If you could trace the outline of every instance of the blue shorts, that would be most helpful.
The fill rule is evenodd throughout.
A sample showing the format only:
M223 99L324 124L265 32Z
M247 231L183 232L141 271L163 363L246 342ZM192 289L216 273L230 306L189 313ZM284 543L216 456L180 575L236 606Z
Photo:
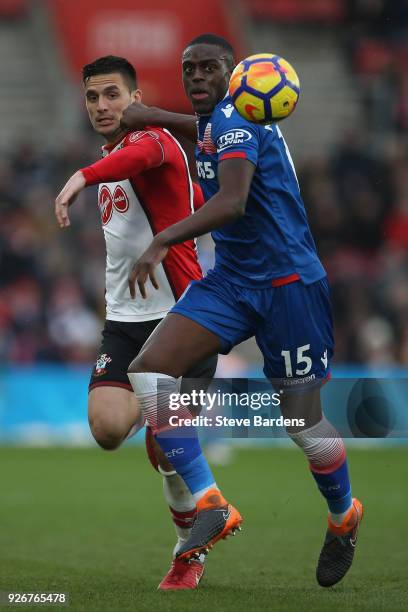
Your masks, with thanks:
M264 358L264 375L288 390L314 387L322 383L330 377L330 362L333 352L332 317L328 283L326 277L307 286L301 280L280 286L259 289L242 287L232 283L223 275L211 270L204 279L192 282L184 294L171 311L191 319L217 335L220 339L222 345L221 354L227 354L236 345L254 336Z

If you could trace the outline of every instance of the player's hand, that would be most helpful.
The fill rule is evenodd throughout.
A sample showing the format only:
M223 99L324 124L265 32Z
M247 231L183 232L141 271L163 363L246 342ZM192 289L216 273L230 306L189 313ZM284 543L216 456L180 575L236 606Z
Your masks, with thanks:
M130 272L128 279L129 288L132 299L136 298L136 282L142 299L146 299L147 296L145 284L146 284L148 277L156 290L160 288L156 279L154 270L157 265L161 263L166 256L169 248L163 244L159 235L157 235L148 248L133 266Z
M59 225L61 229L70 226L70 222L68 214L68 207L72 204L79 193L86 185L85 179L81 171L77 171L68 181L55 200L55 214Z
M122 116L120 124L122 129L126 130L126 131L143 130L147 125L151 125L151 108L145 105L140 102L134 102L125 109Z

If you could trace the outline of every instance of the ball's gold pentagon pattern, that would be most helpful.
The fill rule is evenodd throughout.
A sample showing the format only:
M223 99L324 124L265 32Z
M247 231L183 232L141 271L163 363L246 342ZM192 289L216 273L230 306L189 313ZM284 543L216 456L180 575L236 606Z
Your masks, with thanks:
M256 123L264 121L265 117L265 113L263 100L247 92L243 92L243 93L239 95L234 104L235 107L240 114L245 118Z
M273 67L273 66L270 62L260 63L252 64L247 72L247 85L252 88L262 93L266 94L269 92L281 82L282 78L281 73Z
M278 96L273 96L270 101L271 108L272 112L272 116L277 120L285 118L292 113L296 105L298 98L298 96L296 92L288 86L286 86L280 91Z

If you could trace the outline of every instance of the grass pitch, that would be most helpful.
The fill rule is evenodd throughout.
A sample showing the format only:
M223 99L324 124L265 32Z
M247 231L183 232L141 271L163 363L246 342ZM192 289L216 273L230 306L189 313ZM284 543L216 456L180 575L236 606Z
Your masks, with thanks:
M168 568L175 539L169 515L161 494L161 478L149 467L142 448L129 447L110 454L96 449L0 449L1 483L0 522L0 591L27 592L69 592L69 609L56 606L51 608L93 611L174 611L207 610L232 611L251 610L341 612L406 610L408 598L407 508L408 448L349 451L353 490L364 502L366 511L354 564L348 576L336 587L324 591L314 580L315 566L325 532L326 510L298 449L236 450L232 465L214 470L225 493L239 508L245 519L243 532L237 537L218 544L208 558L206 574L197 592L159 593L155 589Z

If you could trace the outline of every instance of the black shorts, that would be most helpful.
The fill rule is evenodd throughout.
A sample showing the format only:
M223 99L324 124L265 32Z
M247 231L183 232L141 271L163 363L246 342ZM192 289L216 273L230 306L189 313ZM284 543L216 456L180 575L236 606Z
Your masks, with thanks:
M102 334L102 341L89 383L89 391L98 386L113 386L133 390L127 375L128 366L138 354L150 335L162 319L152 321L140 322L132 322L106 321ZM199 363L186 374L184 378L200 378L209 379L213 378L217 365L218 356L215 355Z

